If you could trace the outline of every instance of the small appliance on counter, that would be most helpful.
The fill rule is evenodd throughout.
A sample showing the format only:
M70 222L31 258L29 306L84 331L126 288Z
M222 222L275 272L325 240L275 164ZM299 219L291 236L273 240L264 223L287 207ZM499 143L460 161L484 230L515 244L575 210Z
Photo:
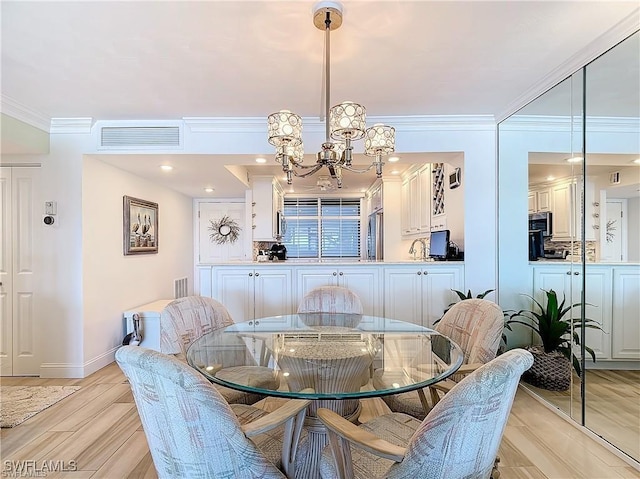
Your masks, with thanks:
M271 248L269 252L269 260L278 260L283 261L287 259L286 255L287 251L285 245L279 242L274 244Z

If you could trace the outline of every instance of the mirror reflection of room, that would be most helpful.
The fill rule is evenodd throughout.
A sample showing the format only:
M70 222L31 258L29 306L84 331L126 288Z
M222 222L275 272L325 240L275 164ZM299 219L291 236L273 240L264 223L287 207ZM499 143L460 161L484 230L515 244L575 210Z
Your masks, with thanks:
M510 178L509 185L501 181L501 242L523 241L513 258L500 248L500 302L504 307L529 308L521 293L530 294L541 302L545 290L556 290L559 300L566 298L566 305L581 304L584 295L584 317L596 321L602 328L580 330L581 306L572 308L567 315L578 319L575 330L581 341L594 351L596 362L586 350L584 358L585 371L582 377L573 372L570 388L561 392L530 385L526 387L636 460L640 457L640 403L637 399L640 394L640 270L640 88L640 35L636 33L536 99L500 124L500 164ZM506 204L508 198L524 206L524 200L515 200L517 179L526 177L527 213ZM536 339L522 329L514 328L509 344L530 343ZM517 253L520 267L529 261L529 279L519 279L512 263ZM580 345L574 344L575 352L582 362Z

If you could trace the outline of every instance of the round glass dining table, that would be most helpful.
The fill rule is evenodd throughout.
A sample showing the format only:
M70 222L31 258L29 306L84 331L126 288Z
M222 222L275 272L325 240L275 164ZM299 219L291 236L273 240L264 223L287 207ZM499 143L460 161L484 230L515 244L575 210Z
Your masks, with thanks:
M332 409L355 423L360 413L360 399L385 396L420 389L440 381L455 373L463 362L463 353L457 344L434 330L411 323L387 318L352 314L302 313L269 317L238 323L205 334L191 344L187 351L187 361L215 384L239 390L271 397L312 399L305 422L307 433L306 441L300 445L295 476L307 478L319 477L317 466L321 451L327 442L325 429L316 417L316 410L321 407ZM377 377L384 376L385 389L372 388L370 381L375 370ZM270 372L273 380L264 381L265 371ZM231 368L239 373L231 374L224 368Z

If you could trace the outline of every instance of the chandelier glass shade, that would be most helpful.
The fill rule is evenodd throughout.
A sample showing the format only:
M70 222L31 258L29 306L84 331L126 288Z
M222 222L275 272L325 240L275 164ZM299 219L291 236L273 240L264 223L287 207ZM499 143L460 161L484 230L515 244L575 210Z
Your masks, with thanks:
M380 123L366 129L366 108L356 102L346 101L329 108L330 102L330 32L340 27L342 23L342 5L334 1L320 1L314 7L314 26L325 31L325 107L326 139L316 157L316 162L312 165L302 165L304 153L302 134L303 127L301 117L287 110L282 110L268 116L268 140L276 149L276 160L282 167L287 176L287 183L292 184L293 176L304 177L311 175L326 167L339 188L342 187L342 169L358 173L364 173L375 167L378 179L382 177L383 157L395 151L395 128ZM352 166L352 157L353 147L351 142L365 138L365 154L375 158L367 168L357 169Z

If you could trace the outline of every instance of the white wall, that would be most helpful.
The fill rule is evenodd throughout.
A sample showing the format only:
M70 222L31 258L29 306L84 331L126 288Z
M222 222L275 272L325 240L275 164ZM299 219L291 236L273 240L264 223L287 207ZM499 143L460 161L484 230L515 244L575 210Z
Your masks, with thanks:
M96 140L88 129L77 129L71 132L52 133L49 155L2 155L2 163L41 163L40 183L35 200L38 205L50 200L57 203L56 221L53 226L43 226L41 215L36 214L34 240L37 245L34 260L34 312L41 360L40 377L84 377L113 361L114 350L121 342L124 334L122 312L135 306L160 298L173 296L173 279L186 276L193 289L193 216L191 199L89 158L84 158L85 153L95 151ZM159 202L159 254L145 256L123 256L122 235L123 194Z
M121 344L124 335L122 312L158 299L171 299L173 295L173 280L187 276L191 291L193 287L193 216L192 199L86 156L83 162L82 189L82 277L84 342L83 361L88 372L112 362L115 349ZM158 203L158 254L123 256L123 198L124 194L153 202Z

